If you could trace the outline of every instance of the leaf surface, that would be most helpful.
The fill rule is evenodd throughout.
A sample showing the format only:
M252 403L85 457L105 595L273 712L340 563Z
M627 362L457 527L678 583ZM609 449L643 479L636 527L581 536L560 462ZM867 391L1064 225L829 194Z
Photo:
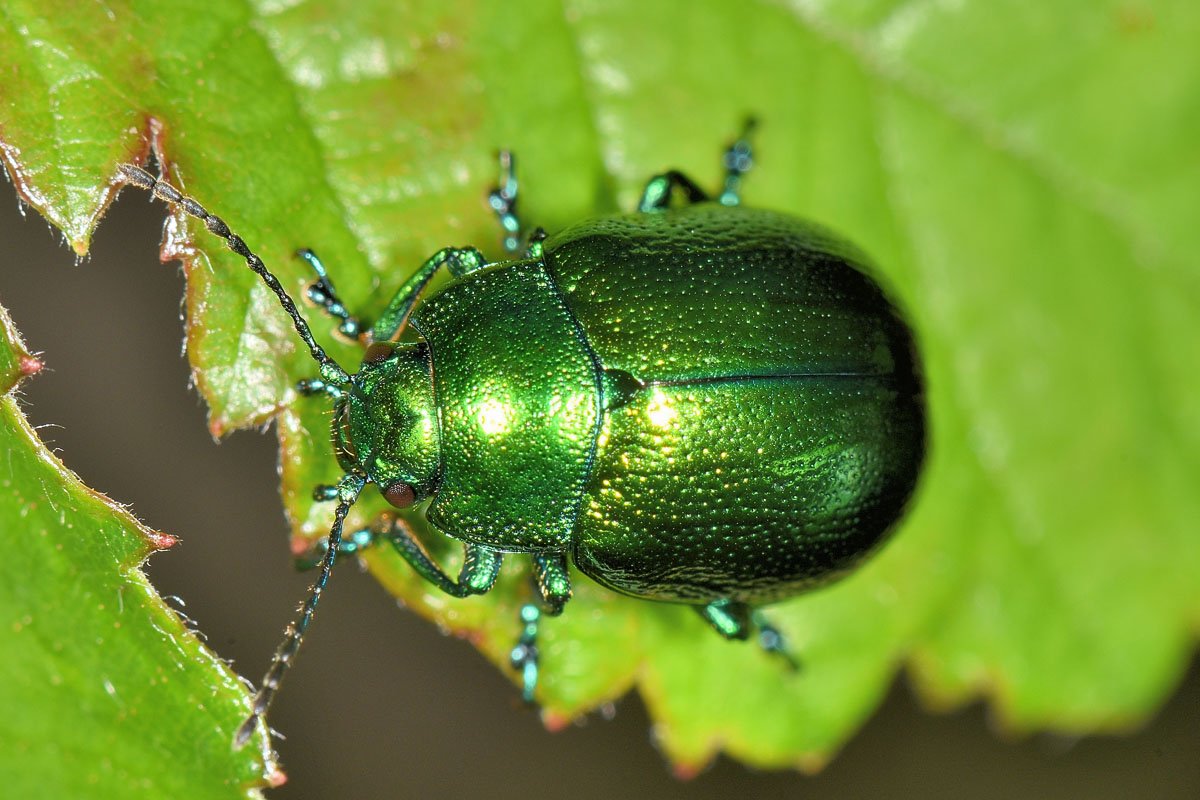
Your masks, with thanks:
M684 773L723 749L752 764L819 766L873 710L899 666L908 663L925 697L952 705L984 692L1010 727L1081 732L1124 727L1146 718L1180 677L1200 622L1198 496L1200 244L1193 218L1200 192L1200 157L1191 135L1200 125L1200 10L1184 2L1083 3L875 2L632 3L627 0L489 3L115 2L50 13L46 3L11 1L0 14L0 140L19 191L83 251L121 161L143 159L152 144L174 182L226 219L299 297L309 276L291 253L308 245L323 255L345 300L369 320L427 255L446 245L477 244L498 258L498 231L485 203L500 146L518 152L523 217L552 231L586 216L632 206L646 177L673 166L715 186L720 149L750 111L763 120L746 201L819 219L872 252L914 323L925 361L932 432L930 461L912 511L889 546L849 580L770 610L806 664L796 677L753 649L718 641L688 609L622 599L579 577L567 614L546 624L541 700L548 722L559 723L638 686L651 708L662 747ZM312 484L336 480L323 404L297 398L290 386L314 370L267 291L200 226L174 218L164 255L186 257L189 353L216 432L278 418L286 503L300 537L323 536L332 510L307 500ZM377 577L412 607L471 639L503 668L527 588L518 567L488 596L459 602L431 593L390 552L368 556ZM311 314L319 338L351 368L358 354L330 337L331 324ZM360 523L381 506L372 498L354 511Z
M0 583L0 646L6 677L0 684L0 742L0 775L6 796L74 798L255 798L266 774L278 775L262 737L241 753L232 749L233 731L249 710L249 695L232 671L208 650L152 589L139 567L152 552L174 545L174 537L146 529L121 506L87 488L50 453L30 428L13 395L18 380L37 373L42 362L27 353L5 310L0 309L0 438L5 458L0 468L0 532L7 578Z

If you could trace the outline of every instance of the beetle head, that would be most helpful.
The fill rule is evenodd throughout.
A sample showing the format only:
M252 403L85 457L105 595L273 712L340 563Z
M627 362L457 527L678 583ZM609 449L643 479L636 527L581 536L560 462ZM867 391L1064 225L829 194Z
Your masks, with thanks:
M343 393L336 402L332 428L333 445L343 470L363 473L378 486L388 502L399 508L404 508L431 496L440 468L440 434L433 394L429 348L424 343L408 344L377 342L368 347L359 372L351 378L354 390Z

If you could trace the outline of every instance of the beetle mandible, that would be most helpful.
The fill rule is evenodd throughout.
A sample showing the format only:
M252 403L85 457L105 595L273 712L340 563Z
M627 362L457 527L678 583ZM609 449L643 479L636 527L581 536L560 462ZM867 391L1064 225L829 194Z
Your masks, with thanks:
M319 277L306 296L340 321L340 331L367 344L359 371L352 376L325 353L281 284L219 217L137 166L122 165L122 177L196 217L243 258L276 295L319 367L319 378L299 382L300 393L332 398L334 450L344 475L336 485L316 488L316 498L338 502L330 535L313 557L322 569L296 620L289 626L235 741L243 745L264 715L300 644L336 558L383 537L423 578L456 598L490 591L505 553L528 553L540 603L525 606L512 665L523 672L523 696L531 701L537 678L537 623L541 613L559 614L571 595L568 564L611 590L637 597L692 605L725 638L742 639L757 627L763 647L787 655L780 636L755 609L830 582L851 570L876 547L901 514L915 485L924 454L925 418L920 371L910 331L856 247L810 221L740 205L739 184L751 164L750 124L724 156L725 184L715 202L687 176L671 170L648 181L637 212L586 220L549 237L539 228L522 237L512 154L501 153L503 179L488 199L504 230L506 250L524 257L492 263L473 247L443 249L424 262L369 328L348 313L316 254L300 251ZM389 504L402 509L424 502L429 525L463 543L464 559L456 579L445 572L402 518L392 514L342 538L345 517L366 483L376 484ZM422 299L429 280L445 268L453 282ZM410 324L418 341L396 341Z

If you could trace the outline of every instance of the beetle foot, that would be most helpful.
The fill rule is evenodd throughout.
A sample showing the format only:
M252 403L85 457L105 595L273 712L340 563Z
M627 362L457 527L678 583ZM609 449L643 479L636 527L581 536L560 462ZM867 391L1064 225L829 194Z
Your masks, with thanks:
M758 642L761 649L766 652L781 657L792 672L798 672L801 668L801 663L791 652L783 635L777 628L767 621L760 612L754 612L753 621L758 630Z
M510 150L501 150L499 154L501 173L500 184L488 193L488 201L504 232L503 245L507 252L514 253L519 250L521 225L516 210L518 191L518 184L515 175L515 158Z
M520 609L520 617L522 624L522 632L517 643L510 652L510 660L513 668L522 674L522 701L527 704L533 704L535 691L538 679L538 665L537 630L541 612L537 605L528 602Z
M304 396L314 396L326 393L326 384L320 379L314 378L312 379L303 379L297 382L295 386L297 392Z
M757 125L757 120L751 115L745 121L742 132L737 140L728 147L722 158L722 165L727 171L723 189L717 201L727 206L737 206L740 202L741 177L753 166L753 154L750 138Z
M336 401L343 395L343 388L337 385L318 378L312 378L299 380L295 386L296 391L303 396L312 396L324 394Z
M328 542L327 538L320 538L307 547L300 543L299 549L293 547L293 565L299 571L304 571L315 568L321 564L328 550ZM374 544L377 535L369 528L363 528L343 536L338 549L338 556L344 556L360 552L368 548Z
M337 293L321 261L311 249L304 248L298 251L297 255L309 263L318 276L318 280L306 288L305 296L307 300L319 307L328 315L340 321L338 328L339 334L351 341L356 341L365 328L356 317L351 315Z

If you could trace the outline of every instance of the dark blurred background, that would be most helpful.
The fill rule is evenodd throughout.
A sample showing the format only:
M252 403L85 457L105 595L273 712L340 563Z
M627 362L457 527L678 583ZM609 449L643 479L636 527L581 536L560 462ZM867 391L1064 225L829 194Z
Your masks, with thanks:
M512 796L753 797L761 796L935 798L1200 798L1200 668L1195 664L1168 704L1142 731L1129 736L1074 739L1042 734L1014 742L996 732L983 705L940 716L925 712L901 675L876 715L823 773L758 772L725 758L690 782L677 782L652 743L649 720L639 698L625 697L611 720L595 715L580 725L552 735L518 702L516 689L464 642L440 635L435 627L403 609L349 560L335 574L297 664L272 712L271 723L289 737L277 745L290 781L271 798ZM273 433L239 432L216 445L207 434L204 404L189 384L188 368L181 354L183 280L177 265L159 265L157 255L164 209L128 192L104 218L89 258L77 265L59 234L31 209L23 219L10 186L0 204L0 302L10 310L31 351L43 353L48 369L24 387L25 410L45 440L89 485L126 504L150 526L183 537L181 546L152 558L147 571L161 595L177 595L219 656L233 659L238 671L257 681L311 578L292 571L276 473L276 442Z

